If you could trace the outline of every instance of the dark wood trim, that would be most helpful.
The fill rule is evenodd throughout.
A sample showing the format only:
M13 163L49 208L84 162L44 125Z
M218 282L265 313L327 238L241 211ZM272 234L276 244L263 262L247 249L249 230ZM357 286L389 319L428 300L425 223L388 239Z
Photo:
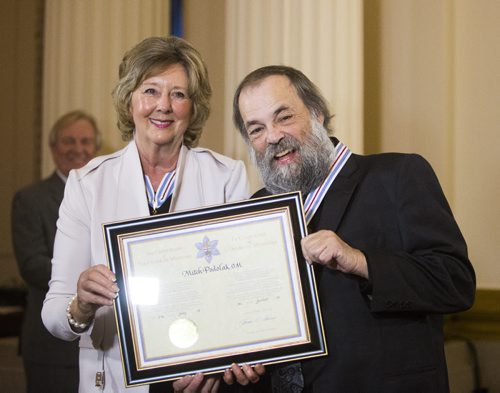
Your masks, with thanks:
M460 313L450 315L446 317L445 325L444 329L446 338L461 337L476 340L500 340L500 290L484 289L479 289L476 293L476 297L474 305L470 310Z

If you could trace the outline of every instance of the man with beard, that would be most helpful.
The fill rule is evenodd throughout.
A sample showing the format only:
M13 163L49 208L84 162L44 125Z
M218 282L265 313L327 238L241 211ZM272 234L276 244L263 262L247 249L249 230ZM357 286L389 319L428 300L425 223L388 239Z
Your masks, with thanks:
M301 240L304 258L314 266L329 355L296 363L268 367L266 377L250 387L255 391L289 392L384 393L440 393L449 392L443 342L442 315L465 310L472 306L475 290L475 274L467 255L466 245L432 168L422 157L412 154L384 154L363 156L352 153L337 139L328 137L331 116L324 99L314 84L298 70L284 66L268 66L253 71L240 84L235 94L233 105L235 123L248 145L250 153L261 174L265 188L255 193L255 197L300 190L305 199L304 206L310 234ZM225 376L226 383L245 382L239 374Z

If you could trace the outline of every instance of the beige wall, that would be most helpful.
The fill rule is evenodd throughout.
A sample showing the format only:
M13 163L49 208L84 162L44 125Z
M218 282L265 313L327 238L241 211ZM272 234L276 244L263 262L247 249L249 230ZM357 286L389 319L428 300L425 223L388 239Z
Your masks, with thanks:
M500 242L500 210L498 204L500 193L500 157L498 145L500 141L500 44L500 0L374 0L366 3L365 60L365 116L366 148L367 152L388 151L418 152L429 160L436 171L468 243L471 257L477 272L478 288L500 288L500 264L497 260L497 247Z
M213 91L211 103L211 113L203 132L199 145L223 152L224 147L224 106L229 105L224 96L225 82L224 66L225 62L225 0L212 0L208 1L190 0L184 0L184 14L185 18L184 37L198 49L206 62Z
M500 231L500 47L500 1L495 0L456 1L455 20L454 108L453 119L455 132L453 194L455 212L469 243L471 258L476 265L479 287L500 288L500 265L499 261Z
M371 0L364 2L365 12L364 86L365 92L364 130L365 152L370 153L391 151L416 152L427 158L434 167L468 243L471 257L477 271L478 288L500 288L500 264L495 260L497 246L500 242L500 211L495 200L500 194L500 156L497 145L500 141L500 123L498 107L500 100L500 50L498 42L500 35L500 0ZM224 126L221 117L224 105L231 105L230 97L223 98L224 68L224 0L201 5L195 0L186 0L186 37L205 55L214 88L213 111L201 143L222 152L222 130Z
M39 140L41 131L40 120L40 97L39 88L41 81L40 45L41 41L41 15L43 0L8 0L2 2L0 17L0 118L2 119L0 151L1 162L0 173L0 285L12 285L20 282L17 272L17 268L12 254L10 226L10 210L13 193L20 187L31 182L39 177L40 147Z
M469 244L471 257L477 270L479 288L500 288L500 263L496 262L497 246L500 241L500 212L497 201L500 192L499 117L498 104L500 100L500 52L498 42L500 35L500 2L496 0L372 0L364 2L365 10L365 151L372 152L397 150L417 152L425 156L435 168ZM43 2L39 0L13 1L3 1L0 18L2 55L0 76L3 88L0 97L3 125L3 142L0 147L4 165L0 165L0 223L2 236L0 240L0 281L10 280L18 275L12 257L10 233L10 205L13 192L21 186L37 179L40 166L40 102L37 46L37 12ZM225 0L204 1L185 0L185 37L195 45L206 59L214 91L211 116L202 139L202 145L223 151L223 110L231 101L224 97L225 55Z

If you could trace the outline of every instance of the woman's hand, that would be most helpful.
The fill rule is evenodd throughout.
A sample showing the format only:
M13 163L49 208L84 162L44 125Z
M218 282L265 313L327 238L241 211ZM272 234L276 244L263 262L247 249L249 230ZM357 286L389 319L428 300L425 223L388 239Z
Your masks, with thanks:
M117 297L118 291L115 275L105 265L95 265L81 273L77 285L77 297L72 303L70 309L71 314L76 321L86 323L90 321L94 316L98 308L102 306L109 306L113 304L113 300Z
M255 366L244 365L240 367L236 364L232 364L231 369L225 370L223 378L225 383L229 385L233 385L235 381L241 385L247 385L250 383L255 383L259 382L260 378L265 374L265 369L264 365L260 364L256 364Z
M178 380L173 383L174 393L215 393L218 391L220 383L220 377L204 377L204 375L200 373L193 376L185 376Z

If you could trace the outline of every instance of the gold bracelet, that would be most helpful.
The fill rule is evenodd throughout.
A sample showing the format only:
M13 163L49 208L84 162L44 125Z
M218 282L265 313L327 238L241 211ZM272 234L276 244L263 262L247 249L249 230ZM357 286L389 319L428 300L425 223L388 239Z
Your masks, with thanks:
M70 301L66 309L66 313L68 320L69 324L74 327L82 330L86 328L90 324L88 323L84 323L76 321L72 315L70 309L73 302L76 299L77 295L75 294Z

